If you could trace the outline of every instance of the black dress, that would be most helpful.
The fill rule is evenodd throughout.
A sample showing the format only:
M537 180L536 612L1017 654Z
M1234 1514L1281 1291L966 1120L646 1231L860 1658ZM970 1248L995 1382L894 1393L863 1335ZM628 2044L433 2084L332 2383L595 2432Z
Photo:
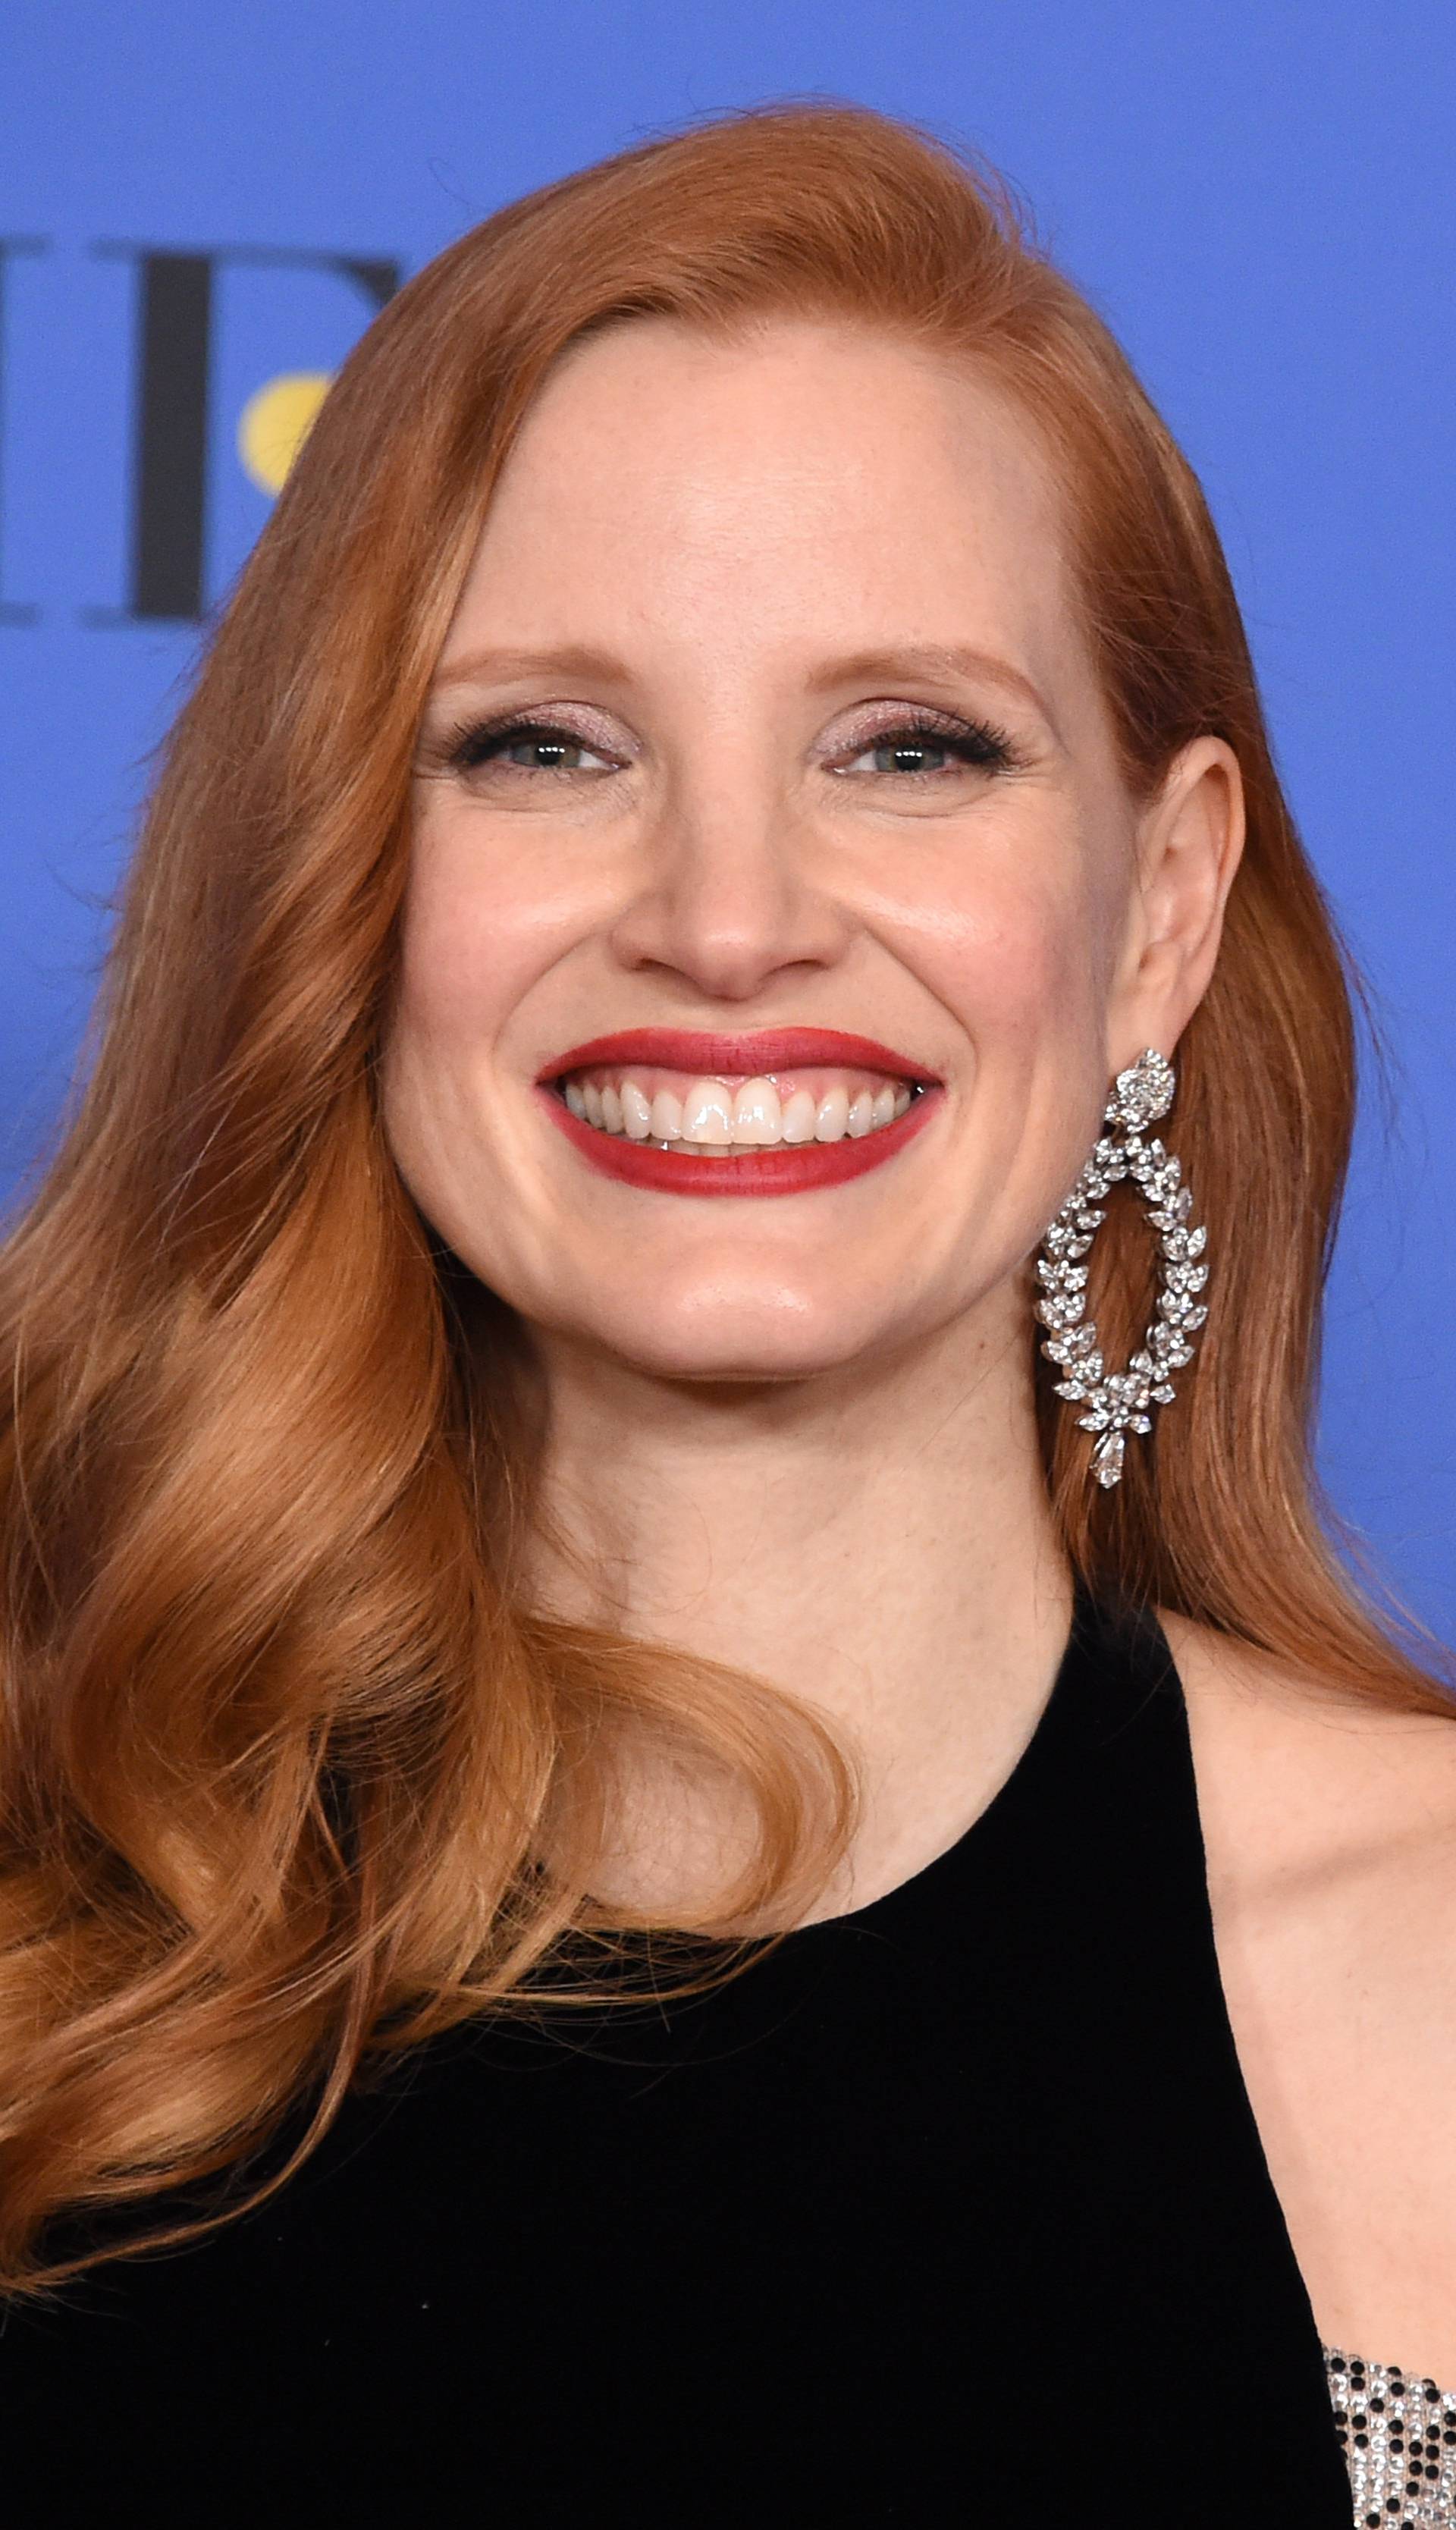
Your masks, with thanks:
M478 2524L948 2523L1070 2530L1105 2520L1155 2530L1351 2530L1351 2496L1332 2422L1321 2344L1243 2086L1216 1968L1183 1697L1159 1628L1081 1604L1052 1696L1012 1777L964 1838L910 1881L856 1913L799 1931L728 1987L680 2007L539 2027L470 2026L416 2052L384 2093L355 2095L316 2155L272 2202L196 2246L97 2269L47 2315L13 2314L0 2338L0 2513L54 2522Z

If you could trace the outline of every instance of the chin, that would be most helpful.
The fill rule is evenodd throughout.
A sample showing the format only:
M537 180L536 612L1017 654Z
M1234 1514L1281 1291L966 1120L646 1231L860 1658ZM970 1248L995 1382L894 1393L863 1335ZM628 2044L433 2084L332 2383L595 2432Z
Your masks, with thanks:
M783 1382L838 1369L876 1348L877 1332L858 1322L848 1325L838 1312L787 1311L778 1317L761 1309L726 1312L707 1307L700 1311L659 1312L650 1322L645 1311L590 1330L598 1346L644 1374L695 1383L743 1385Z

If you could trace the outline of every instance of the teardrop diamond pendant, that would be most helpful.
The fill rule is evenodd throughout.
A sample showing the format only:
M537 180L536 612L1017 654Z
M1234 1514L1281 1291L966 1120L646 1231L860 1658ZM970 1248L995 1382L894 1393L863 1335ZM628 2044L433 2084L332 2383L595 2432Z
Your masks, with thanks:
M1075 1186L1047 1232L1036 1269L1042 1288L1036 1315L1050 1331L1042 1349L1065 1374L1054 1393L1084 1406L1078 1427L1097 1435L1091 1470L1102 1487L1115 1486L1123 1472L1127 1435L1151 1432L1151 1407L1170 1403L1176 1395L1169 1375L1193 1360L1193 1337L1208 1315L1197 1296L1207 1283L1206 1230L1190 1226L1191 1193L1181 1182L1181 1164L1146 1128L1169 1113L1176 1079L1168 1059L1151 1048L1117 1076L1104 1114L1105 1127ZM1154 1320L1125 1373L1108 1372L1097 1344L1097 1326L1085 1317L1088 1269L1084 1260L1106 1214L1100 1208L1112 1185L1130 1177L1137 1184L1159 1241L1161 1273Z

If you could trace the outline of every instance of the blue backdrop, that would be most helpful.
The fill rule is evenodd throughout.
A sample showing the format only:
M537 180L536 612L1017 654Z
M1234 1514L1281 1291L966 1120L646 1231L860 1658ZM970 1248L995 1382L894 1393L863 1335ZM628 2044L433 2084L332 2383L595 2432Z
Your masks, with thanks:
M396 281L507 198L647 134L718 107L811 93L850 98L910 115L983 147L1026 192L1056 253L1116 329L1205 481L1241 591L1286 781L1312 852L1372 982L1393 1060L1394 1113L1370 1090L1331 1299L1321 1448L1328 1485L1418 1611L1456 1639L1456 1412L1452 769L1453 499L1450 450L1456 15L1445 0L7 0L0 16L0 1190L13 1186L54 1116L81 1031L147 764L200 632L264 520L289 427Z

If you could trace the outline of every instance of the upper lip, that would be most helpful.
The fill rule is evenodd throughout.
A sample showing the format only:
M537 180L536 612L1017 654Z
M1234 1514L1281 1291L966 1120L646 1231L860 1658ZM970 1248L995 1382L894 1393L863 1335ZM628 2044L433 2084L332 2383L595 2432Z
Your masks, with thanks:
M851 1065L899 1076L926 1086L939 1085L941 1076L897 1050L865 1036L818 1027L778 1028L735 1034L648 1026L598 1036L550 1059L536 1077L543 1084L589 1066L631 1061L706 1075L751 1076L801 1065Z

